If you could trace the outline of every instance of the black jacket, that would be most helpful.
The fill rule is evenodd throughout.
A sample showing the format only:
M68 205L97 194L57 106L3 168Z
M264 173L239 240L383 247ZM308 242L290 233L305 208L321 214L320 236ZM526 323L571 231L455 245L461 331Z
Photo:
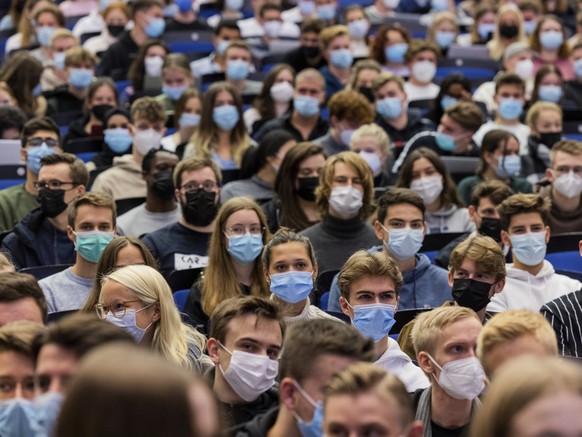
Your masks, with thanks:
M420 112L414 109L408 109L408 124L403 130L397 130L391 125L381 116L377 115L375 122L377 124L386 131L394 146L393 151L395 160L398 158L405 145L412 137L421 132L428 131L435 131L435 126L431 121L420 116Z
M117 42L110 46L108 50L103 53L99 70L99 76L110 76L114 81L126 80L129 67L135 58L137 54L139 47L132 38L129 32L124 32L119 38Z
M276 407L263 414L257 416L248 422L242 424L227 431L227 434L232 437L266 437L269 431L275 424L279 411L279 407Z
M62 85L45 94L45 97L47 101L47 107L46 116L52 116L56 114L77 112L81 113L83 110L83 100L80 100L68 91L68 85Z

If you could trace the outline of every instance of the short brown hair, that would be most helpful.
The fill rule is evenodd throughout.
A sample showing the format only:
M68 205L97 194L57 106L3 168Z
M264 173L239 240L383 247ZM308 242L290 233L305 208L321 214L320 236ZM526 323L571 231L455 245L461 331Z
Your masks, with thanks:
M67 50L65 57L64 63L65 67L70 67L77 66L85 62L89 62L93 67L97 64L97 59L91 52L80 46L76 46Z
M239 40L234 40L228 43L228 45L224 52L224 56L226 56L227 52L232 48L239 48L247 51L252 57L252 52L250 46L245 41Z
M35 277L29 274L12 272L8 272L0 275L0 303L9 303L28 298L32 298L38 307L43 320L46 321L48 310L46 298Z
M35 12L33 17L36 21L43 13L51 13L56 19L60 27L65 27L66 23L65 18L59 7L53 4L47 4Z
M300 30L301 34L310 33L315 33L319 35L326 25L325 21L318 19L312 19L304 21L301 25Z
M555 159L557 153L561 152L577 156L582 155L582 142L573 140L561 140L556 143L552 148L550 152L550 161L553 167Z
M344 25L335 25L328 27L324 28L320 33L320 37L321 43L323 48L326 49L335 37L346 35L349 36L350 34L348 27Z
M495 94L497 94L502 86L507 85L513 85L519 87L523 96L525 92L525 83L521 77L514 73L506 72L502 72L496 77L495 82Z
M166 114L162 103L152 97L142 97L135 100L131 106L130 110L132 123L135 123L139 119L144 119L152 123L160 121L166 123Z
M505 279L506 275L506 267L505 258L503 252L497 243L491 238L487 236L475 235L464 240L455 247L451 254L448 268L451 274L460 270L464 259L467 258L475 262L476 267L483 273L495 275L496 282Z
M268 299L255 296L238 296L224 300L218 305L210 317L210 337L214 338L224 345L229 329L229 324L234 318L250 315L255 315L259 318L278 322L281 330L282 337L284 337L286 329L286 325L283 318L283 315L278 305Z
M472 132L476 132L480 128L483 123L483 113L477 104L473 102L457 102L445 110L444 113L457 123L463 127L463 128Z
M540 216L544 224L547 224L547 220L551 205L551 202L549 198L544 198L537 194L527 194L517 193L507 199L500 204L497 209L501 219L501 225L503 230L508 231L511 220L514 215L532 213L538 213Z
M193 157L180 161L175 167L173 175L174 185L176 189L181 189L182 177L183 173L202 169L207 167L211 169L215 175L217 185L222 185L222 174L220 169L211 158L201 158Z
M27 144L29 138L33 136L37 131L44 130L54 132L57 136L59 144L61 143L61 136L60 131L58 127L54 121L49 117L37 117L31 119L25 123L22 129L21 136L21 147L25 148Z
M404 82L402 78L393 74L389 72L383 72L373 81L373 89L374 93L378 92L379 88L380 88L389 82L394 82L399 86L400 90L404 92Z
M402 204L409 204L415 207L421 211L424 220L426 208L424 202L418 193L408 188L393 188L388 190L382 195L378 201L377 212L377 219L380 223L384 223L385 220L388 213L388 208L395 205Z
M87 187L89 180L89 173L83 161L72 154L68 153L64 153L60 154L51 154L41 158L41 167L46 166L55 165L63 163L69 165L70 176L73 183Z
M438 59L441 54L439 47L435 44L427 40L419 39L413 39L410 43L409 47L405 55L405 62L408 63L412 61L418 54L424 51L432 51Z
M349 358L353 358L358 361L372 361L374 354L373 341L364 337L352 326L329 319L316 319L302 321L290 327L285 343L285 352L280 362L280 377L290 377L296 380L299 384L310 375L314 365L319 357L327 354Z
M33 358L32 349L32 343L34 339L38 335L45 329L44 326L27 320L19 320L0 327L0 352L10 351L18 353L30 358L31 360Z
M374 109L370 103L364 95L357 91L351 90L342 90L342 91L335 93L331 98L328 103L329 114L330 118L334 116L339 120L348 120L353 123L366 124L372 123L374 121L375 113Z
M398 295L403 283L402 274L393 259L391 258L383 251L379 252L370 253L364 250L361 250L354 253L346 262L340 271L338 277L338 284L342 297L349 301L351 284L366 277L380 277L390 279L394 284L396 296Z
M514 191L505 183L501 181L492 179L493 180L488 180L475 185L471 192L469 204L474 206L477 209L482 198L487 198L496 206L500 205L503 201L514 194Z
M97 192L87 192L76 198L71 201L68 207L68 225L73 229L75 229L75 222L77 215L78 208L81 206L86 205L97 207L107 208L111 210L112 214L112 224L114 228L116 224L116 205L112 196L107 193Z
M276 233L269 239L263 250L261 259L263 267L268 270L271 262L271 253L273 248L280 245L290 243L298 243L303 245L315 270L317 267L317 260L314 249L308 237L297 233L287 228L282 227L278 229Z

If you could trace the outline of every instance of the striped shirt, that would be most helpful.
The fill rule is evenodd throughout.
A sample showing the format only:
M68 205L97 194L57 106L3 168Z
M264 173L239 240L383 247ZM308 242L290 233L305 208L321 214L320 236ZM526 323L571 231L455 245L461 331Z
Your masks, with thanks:
M582 357L582 289L577 291L564 295L549 302L542 306L541 312L552 326L556 334L558 342L558 350L561 355L577 357Z

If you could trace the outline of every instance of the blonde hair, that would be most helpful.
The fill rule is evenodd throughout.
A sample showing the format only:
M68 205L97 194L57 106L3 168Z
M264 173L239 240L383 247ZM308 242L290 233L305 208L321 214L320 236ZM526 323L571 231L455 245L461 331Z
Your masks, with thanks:
M491 368L487 359L493 349L500 345L514 340L523 336L531 336L535 338L540 345L544 348L548 355L558 355L558 348L556 335L552 327L543 315L526 310L508 310L500 313L490 319L485 325L479 336L477 344L477 354L483 365L487 373L490 374Z
M574 140L561 140L555 144L552 148L550 152L550 161L553 167L555 161L556 153L561 152L577 156L582 155L582 142Z
M495 60L501 59L505 50L510 43L515 42L527 42L524 29L524 21L522 13L517 6L511 3L509 3L502 6L498 9L495 21L495 28L493 38L487 45L489 49L490 57ZM499 30L502 16L507 13L513 13L517 20L518 24L518 34L515 41L511 40L510 41L502 40Z
M561 119L563 113L561 107L554 103L542 101L538 101L531 106L527 112L526 119L526 123L530 128L534 128L537 123L540 116L543 111L553 111L559 114Z
M351 90L358 91L356 84L360 73L365 70L372 70L378 72L380 75L382 72L382 68L378 62L372 59L363 59L356 62L356 64L352 68L351 74L348 82L346 85L345 90Z
M0 327L0 352L12 351L26 356L32 360L33 358L33 342L36 337L44 331L46 330L46 327L40 324L26 320L19 320Z
M201 302L203 311L210 317L218 305L226 299L242 295L239 279L236 275L233 262L228 250L228 239L225 234L225 228L228 218L237 211L246 210L253 210L257 215L261 226L264 230L262 242L264 246L270 237L267 221L261 207L253 200L247 197L236 197L229 200L222 205L216 217L215 229L210 239L208 254L209 261L201 281ZM261 259L259 255L253 262L253 269L250 288L253 296L267 297L269 294L262 268Z
M0 251L0 273L13 272L15 272L15 267L13 263L11 261L8 255L2 251Z
M102 279L102 286L111 280L119 283L133 291L137 298L146 305L159 304L160 320L155 324L152 348L170 361L187 368L194 368L189 353L190 345L196 345L202 351L205 346L205 338L193 328L182 323L179 313L172 296L172 291L162 275L151 267L143 265L132 265L121 268L110 273Z
M327 159L321 171L319 184L316 189L315 193L316 197L316 205L321 216L326 217L329 213L329 198L331 194L336 164L341 163L351 166L361 180L363 188L363 205L360 210L359 215L364 218L369 216L373 209L372 203L374 194L373 177L370 167L364 159L354 152L348 151L334 155Z
M463 319L472 317L481 324L481 321L475 311L465 307L455 306L450 306L446 307L439 307L427 312L418 315L411 332L411 337L416 356L421 352L426 352L434 356L435 345L442 330L447 327Z
M475 235L464 240L455 247L451 254L448 269L451 274L460 270L464 259L467 258L473 261L478 269L483 273L495 275L496 282L505 279L506 275L506 266L505 257L499 245L491 237L479 235Z
M183 73L194 83L194 78L191 71L188 60L184 54L180 53L169 53L164 59L162 70L162 77L167 70L178 70Z
M375 93L388 82L395 82L400 89L400 90L404 92L404 82L401 77L397 76L390 72L384 72L380 74L381 75L375 79L373 86L373 90Z
M447 11L443 11L435 14L432 22L428 29L427 36L427 40L432 43L436 43L435 38L436 30L439 25L444 22L449 22L453 24L455 29L454 32L458 35L459 31L459 27L455 15L452 13Z
M319 35L322 46L325 50L336 37L346 35L349 37L350 33L348 27L344 25L336 25L324 28Z
M69 29L63 28L57 28L54 32L51 39L51 47L57 40L62 39L73 39L75 42L75 46L79 46L79 40Z
M358 141L365 137L368 137L373 139L379 147L382 154L387 155L391 155L392 151L392 144L385 130L381 128L375 123L371 123L369 124L365 124L361 126L352 135L350 143L350 147L353 148L356 141Z
M546 396L561 393L570 393L582 396L582 373L578 365L553 357L542 358L536 357L520 357L501 369L489 388L482 407L473 422L471 430L471 437L510 437L513 421L517 415L535 401Z

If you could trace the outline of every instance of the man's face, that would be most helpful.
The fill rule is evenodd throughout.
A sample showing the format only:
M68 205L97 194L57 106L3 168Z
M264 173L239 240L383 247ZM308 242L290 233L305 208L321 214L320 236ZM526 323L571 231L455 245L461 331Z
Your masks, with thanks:
M31 297L25 297L16 301L8 302L4 302L0 303L0 327L15 321L26 320L40 324L44 324L42 312L35 300Z
M481 225L483 217L484 218L500 219L499 213L497 211L496 206L489 197L484 197L479 199L479 202L477 208L471 204L468 209L470 218L475 224L477 229L479 229Z
M342 312L347 315L353 320L354 318L354 307L359 305L382 304L387 304L397 306L398 302L398 297L395 288L394 282L388 277L363 277L350 285L349 301L340 296L340 304L342 308Z
M250 64L252 59L251 58L251 54L249 51L239 47L231 47L227 49L225 54L225 58L227 62L229 61L240 60L244 61Z
M376 92L376 100L381 100L387 98L393 98L397 97L404 103L407 97L403 90L401 89L395 81L389 81L379 88Z
M320 43L320 39L318 34L314 32L305 32L300 35L300 42L301 46L306 47L319 47ZM581 56L582 58L582 53Z
M261 19L261 21L264 25L265 22L272 21L277 21L281 23L283 22L283 21L281 17L281 11L279 10L273 9L269 9L265 11Z
M438 63L437 62L437 57L435 53L431 50L425 50L420 52L416 55L414 57L411 61L411 66L415 63L425 61L431 62L434 64Z
M74 242L78 239L74 232L79 233L95 231L108 232L115 232L115 228L113 224L113 212L110 208L102 207L98 207L86 204L84 205L80 205L77 209L77 215L74 224L74 229L67 225L67 231L69 238Z
M53 343L49 343L42 347L38 356L35 374L35 381L36 379L35 390L37 396L47 392L65 393L69 381L78 368L79 360L73 352Z
M34 399L34 368L32 358L18 352L6 350L0 353L0 401L8 400L14 398Z
M422 230L423 236L424 237L426 227L424 221L422 212L414 205L407 203L402 203L389 206L386 212L386 216L383 223L376 221L374 225L375 232L378 239L384 242L389 242L389 234L390 230L403 229Z
M201 188L209 192L214 192L218 194L215 197L215 204L219 201L220 188L218 186L215 175L211 168L207 167L201 169L183 172L181 176L181 187L175 187L175 194L176 198L181 205L186 204L186 192L191 191L195 191Z
M471 140L474 132L468 130L463 127L457 122L451 118L446 112L441 118L440 123L437 129L440 133L450 136L454 138L455 144L458 148L466 146Z
M497 281L495 272L485 272L471 259L466 256L463 260L459 269L448 273L448 278L449 284L452 288L455 279L471 279L475 281L490 284L492 285L488 296L490 300L494 294L501 292L505 281Z
M155 5L146 10L143 10L137 13L135 19L136 24L139 24L144 30L150 22L154 19L163 18L163 9L156 5Z
M513 73L517 72L516 71L516 65L520 62L526 60L532 60L532 56L530 52L526 51L514 55L505 61L504 60L504 64L506 71Z
M77 44L74 38L67 37L65 38L59 38L53 41L52 49L53 53L63 53L70 49L71 48L77 45Z
M36 147L41 146L42 143L46 143L48 147L52 148L56 153L62 153L62 150L59 144L59 137L55 132L46 130L39 130L30 135L24 148L21 148L21 158L23 162L27 161L28 152L31 147Z
M494 97L495 103L499 104L501 99L510 98L516 99L524 102L523 92L522 88L517 85L507 84L499 87L497 92Z
M513 236L522 235L527 233L540 232L546 232L546 245L550 237L550 227L545 225L539 213L533 212L530 213L516 214L512 216L508 227L508 231L502 230L501 235L502 240L505 245L511 246L511 242L510 237Z
M150 128L162 134L162 136L165 132L165 125L163 120L158 120L154 122L146 119L137 119L134 123L130 125L130 134L135 138L136 133L140 131L144 131L150 129Z
M170 179L171 179L174 170L180 159L175 154L164 152L158 152L154 157L151 162L150 171L142 173L143 176L147 183L148 189L151 189L154 184L154 182L161 174L169 175Z
M65 163L59 163L52 165L46 165L41 167L38 177L39 184L55 182L60 182L61 188L65 191L63 200L67 204L80 195L85 192L85 187L82 185L74 185L71 177L69 165Z
M552 169L547 169L546 174L550 182L552 182L557 178L565 174L572 172L582 178L582 155L574 155L561 151L555 153Z
M321 81L313 78L303 77L296 81L295 88L295 96L302 95L313 97L317 98L322 104L325 98L324 83Z
M241 39L240 35L240 31L236 29L224 28L222 28L218 34L217 36L213 37L214 44L217 49L218 47L219 41L232 41Z
M332 40L324 51L324 56L329 62L331 57L331 52L337 50L350 49L350 40L348 35L339 35Z

